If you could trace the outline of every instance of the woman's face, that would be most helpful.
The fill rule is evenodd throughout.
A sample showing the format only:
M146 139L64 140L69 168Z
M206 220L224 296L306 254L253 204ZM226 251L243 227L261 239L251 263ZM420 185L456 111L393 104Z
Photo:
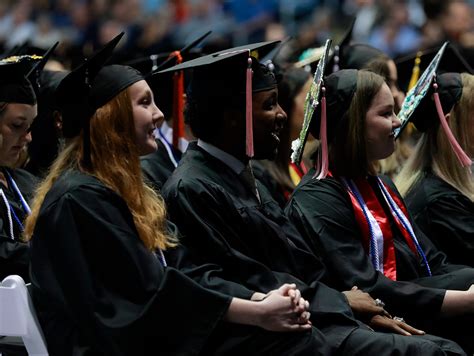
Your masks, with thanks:
M304 116L304 105L307 93L308 93L312 83L312 79L310 76L305 84L294 98L293 109L291 115L289 119L290 140L292 141L298 138L301 128L303 124Z
M37 104L33 105L16 103L8 103L2 113L0 113L0 133L1 137L0 154L0 165L10 167L15 165L19 158L21 153L31 141L30 127L34 119L37 115Z
M388 86L384 83L377 94L374 97L366 115L367 154L369 162L386 158L394 152L394 129L401 126L400 122L394 113L394 100L391 92Z
M149 86L145 80L141 80L130 86L129 91L132 102L136 141L137 147L140 155L145 155L156 151L157 145L154 134L154 130L164 119L163 113L159 110L154 101L153 94Z

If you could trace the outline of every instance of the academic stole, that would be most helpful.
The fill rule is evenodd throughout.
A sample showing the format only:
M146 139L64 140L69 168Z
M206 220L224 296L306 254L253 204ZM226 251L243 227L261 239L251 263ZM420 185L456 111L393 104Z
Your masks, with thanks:
M374 268L382 273L388 278L393 280L397 280L397 275L395 251L393 237L393 233L390 226L390 222L385 212L372 187L366 179L349 180L345 178L340 178L345 187L350 197L354 210L357 222L362 232L364 245L368 253ZM379 188L399 230L413 253L419 255L423 260L427 269L427 273L431 276L431 271L425 255L416 237L409 219L407 218L408 214L405 206L399 197L378 177L374 177Z

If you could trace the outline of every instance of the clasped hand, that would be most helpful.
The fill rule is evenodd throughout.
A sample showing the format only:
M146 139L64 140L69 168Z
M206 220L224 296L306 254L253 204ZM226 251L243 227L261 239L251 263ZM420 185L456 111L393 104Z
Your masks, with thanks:
M283 284L280 288L271 291L265 295L259 293L251 299L255 300L260 296L264 296L259 302L262 314L259 326L267 330L274 331L300 331L309 330L311 327L309 308L309 303L301 296L301 292L297 289L295 284Z

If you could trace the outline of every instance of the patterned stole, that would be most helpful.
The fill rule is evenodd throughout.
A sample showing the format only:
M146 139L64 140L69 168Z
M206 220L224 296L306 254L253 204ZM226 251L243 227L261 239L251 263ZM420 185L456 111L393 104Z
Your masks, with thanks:
M345 187L350 197L354 210L356 219L363 236L363 242L367 252L375 269L379 271L392 280L397 280L397 273L395 251L393 239L393 233L390 226L390 222L373 188L365 178L353 180L341 178L341 181ZM392 216L398 229L401 233L412 252L420 257L425 264L428 275L431 275L431 271L425 255L416 237L411 224L408 218L408 214L405 206L402 200L378 177L374 177L378 187L384 198L384 204L389 207Z

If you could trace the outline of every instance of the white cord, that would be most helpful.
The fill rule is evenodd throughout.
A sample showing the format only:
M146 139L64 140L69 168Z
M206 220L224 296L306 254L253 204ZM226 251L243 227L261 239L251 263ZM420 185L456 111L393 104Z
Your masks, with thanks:
M3 191L4 190L0 188L0 194L2 198L6 208L7 212L9 227L10 232L10 236L12 240L15 240L13 229L13 225L11 213L10 208L10 206L6 197Z

